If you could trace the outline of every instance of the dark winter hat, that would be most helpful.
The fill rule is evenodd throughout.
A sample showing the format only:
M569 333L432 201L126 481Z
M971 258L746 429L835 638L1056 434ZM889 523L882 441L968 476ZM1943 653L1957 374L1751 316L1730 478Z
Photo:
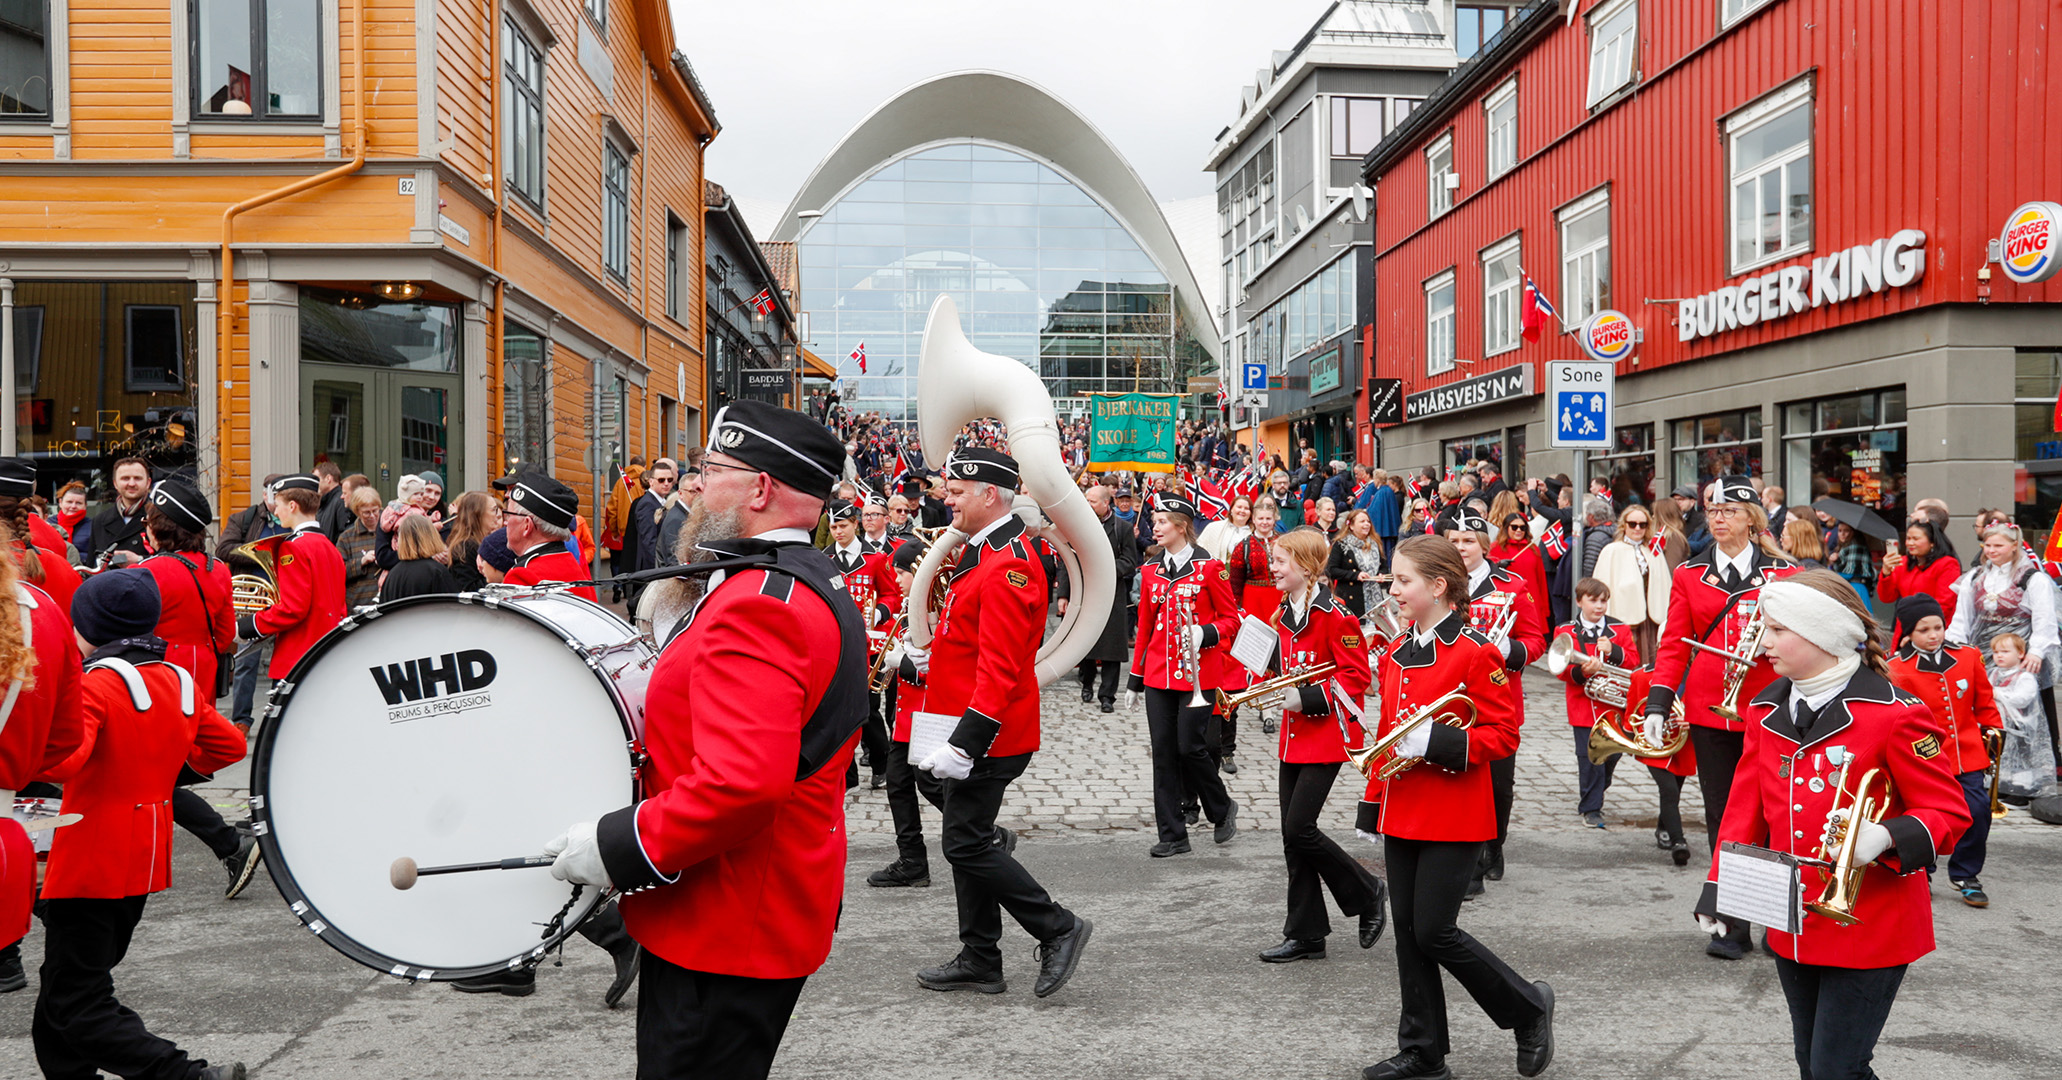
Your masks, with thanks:
M505 528L497 528L482 539L478 545L477 556L498 571L505 574L516 566L516 557L507 544Z
M828 428L803 413L750 399L733 402L718 411L710 429L709 450L737 459L806 494L827 498L842 475L847 456L843 444Z
M88 643L97 646L124 639L148 635L157 627L161 613L161 601L154 576L150 573L117 571L92 575L83 582L72 597L71 614L74 627Z
M1943 607L1936 598L1928 594L1921 593L1900 598L1895 605L1895 631L1893 641L1900 644L1907 639L1918 622L1929 616L1945 617Z

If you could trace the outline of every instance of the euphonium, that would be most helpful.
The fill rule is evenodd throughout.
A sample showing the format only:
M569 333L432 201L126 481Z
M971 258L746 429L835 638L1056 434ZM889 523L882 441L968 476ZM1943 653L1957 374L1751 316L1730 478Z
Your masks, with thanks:
M279 546L290 538L292 534L277 534L238 546L234 552L256 562L260 570L260 574L240 574L232 576L232 606L237 615L254 614L270 607L277 601L277 578L276 563Z
M1886 813L1890 795L1887 776L1880 797L1872 797L1869 791L1880 770L1872 768L1865 772L1852 790L1845 786L1853 754L1843 753L1835 783L1834 808L1829 812L1820 848L1820 859L1830 864L1824 867L1829 879L1825 890L1817 900L1805 903L1806 908L1843 926L1852 926L1861 921L1853 915L1866 865L1856 865L1854 850L1860 821L1880 822Z
M1422 758L1397 758L1377 767L1377 761L1394 750L1406 736L1423 724L1442 721L1460 729L1472 728L1478 717L1477 708L1464 692L1458 690L1449 693L1420 708L1400 721L1386 734L1361 748L1347 748L1349 760L1364 777L1388 780L1415 766Z
M1686 636L1681 639L1694 648L1713 653L1724 659L1726 665L1723 678L1723 691L1720 703L1710 707L1714 713L1731 722L1738 722L1740 718L1737 709L1745 680L1761 650L1761 642L1766 630L1766 621L1763 611L1758 605L1742 629L1738 652L1729 651Z
M1675 702L1660 745L1648 743L1636 720L1630 734L1624 729L1633 706L1628 700L1631 688L1631 669L1605 663L1598 674L1585 680L1582 687L1584 694L1608 709L1593 724L1586 752L1593 764L1602 764L1612 756L1625 753L1644 760L1674 756L1686 745L1689 735L1681 703ZM1549 673L1558 677L1580 660L1572 634L1564 633L1557 636L1548 649L1546 660Z
M1041 378L1023 362L977 350L963 335L954 301L943 294L932 304L921 349L917 396L917 423L926 461L945 462L960 430L972 421L992 417L1002 421L1020 471L1019 515L1042 510L1057 532L1054 548L1069 576L1071 601L1058 627L1040 647L1035 674L1041 684L1075 668L1101 634L1115 600L1117 575L1107 534L1065 468L1055 410ZM912 592L926 595L968 538L956 528L948 528L917 568ZM936 626L933 614L913 613L908 636L914 644L928 649Z
M1235 694L1220 689L1215 691L1215 698L1220 712L1227 714L1249 702L1285 694L1289 691L1330 675L1336 671L1336 664L1328 662L1320 665L1299 667L1268 680L1254 684Z
M1368 605L1368 611L1364 621L1370 635L1378 635L1390 641L1398 639L1407 628L1409 622L1395 598L1386 589L1379 592L1376 599Z

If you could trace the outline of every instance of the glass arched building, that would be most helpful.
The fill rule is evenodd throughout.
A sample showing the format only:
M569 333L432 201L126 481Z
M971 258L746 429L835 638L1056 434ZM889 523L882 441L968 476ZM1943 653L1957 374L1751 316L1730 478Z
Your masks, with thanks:
M975 346L1036 366L1062 413L1079 410L1087 393L1141 391L1186 392L1190 377L1215 373L1216 328L1172 232L1138 177L1091 123L1044 90L1007 74L971 72L941 76L903 92L860 123L818 167L779 222L774 237L798 241L802 308L811 313L815 353L839 364L849 408L911 419L923 326L936 295L952 295Z

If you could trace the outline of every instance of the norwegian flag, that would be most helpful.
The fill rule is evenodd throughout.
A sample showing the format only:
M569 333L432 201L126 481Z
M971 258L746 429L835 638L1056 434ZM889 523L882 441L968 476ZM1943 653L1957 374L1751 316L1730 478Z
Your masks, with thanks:
M1208 476L1198 475L1183 468L1178 475L1188 489L1202 519L1206 521L1220 520L1229 513L1229 501L1222 487Z
M867 360L864 342L862 341L857 346L847 357L856 362L861 374L867 374Z
M1522 337L1529 342L1538 342L1543 328L1547 326L1549 321L1559 322L1558 312L1539 290L1535 282L1527 275L1524 280L1521 313Z
M2062 544L2058 544L2056 533L2052 532L2045 551L2037 553L2022 539L2022 549L2026 557L2051 578L2062 580Z
M1560 521L1554 520L1549 523L1540 542L1545 552L1551 559L1558 560L1565 556L1570 548L1565 529Z
M749 301L758 314L763 316L772 314L776 307L776 303L769 289L764 288Z
M1226 491L1233 498L1244 497L1251 501L1258 498L1264 486L1260 477L1250 464L1226 481Z

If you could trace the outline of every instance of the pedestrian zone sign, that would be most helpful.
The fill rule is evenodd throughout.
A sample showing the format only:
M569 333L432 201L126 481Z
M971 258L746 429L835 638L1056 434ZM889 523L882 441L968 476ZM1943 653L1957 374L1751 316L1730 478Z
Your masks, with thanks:
M1551 412L1549 417L1550 447L1556 449L1608 450L1612 445L1615 373L1613 364L1581 361L1557 361L1548 363L1548 390L1546 401Z

